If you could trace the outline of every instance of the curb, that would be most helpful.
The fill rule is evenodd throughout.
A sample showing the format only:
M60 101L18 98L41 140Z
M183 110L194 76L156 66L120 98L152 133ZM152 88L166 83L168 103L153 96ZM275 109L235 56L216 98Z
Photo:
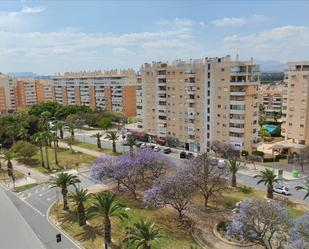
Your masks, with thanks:
M83 247L77 242L66 232L60 227L56 225L50 217L50 211L53 206L54 206L57 201L56 201L54 202L53 202L51 206L48 209L46 213L46 217L48 222L57 230L66 236L66 238L70 241L77 247L80 249L84 249L84 247Z
M190 230L191 235L196 243L202 248L207 249L209 249L209 247L205 247L207 246L201 242L199 238L195 235L193 227L194 227L195 222L194 221L191 225Z

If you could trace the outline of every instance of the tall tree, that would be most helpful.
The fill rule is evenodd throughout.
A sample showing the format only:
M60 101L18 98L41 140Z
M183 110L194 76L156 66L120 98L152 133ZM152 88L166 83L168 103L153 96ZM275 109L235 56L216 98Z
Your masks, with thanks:
M58 165L59 165L58 156L58 139L57 130L56 132L52 132L51 134L51 138L54 144L54 150L55 164Z
M71 138L74 139L75 135L75 128L76 128L75 124L71 123L68 123L65 128L71 135Z
M105 138L111 141L112 141L113 151L115 154L116 152L116 141L117 141L119 137L116 131L109 131L106 136Z
M69 208L67 199L68 193L68 187L72 185L73 185L75 188L77 183L80 183L80 181L77 176L70 174L69 174L65 172L62 172L57 175L58 176L53 176L50 181L51 187L52 188L57 187L61 188L61 192L63 197L63 210L68 210Z
M102 133L98 132L93 135L91 136L94 137L97 139L97 148L101 149L102 147L101 140L100 140L103 135Z
M7 172L9 177L13 177L13 166L12 161L15 157L14 151L13 153L11 150L2 150L2 158L6 163L7 161Z
M125 146L129 146L130 150L130 154L132 157L133 153L133 149L135 145L136 147L136 139L133 135L129 135L124 143Z
M238 171L240 167L240 162L239 162L235 159L230 159L229 162L229 170L232 176L231 177L231 185L232 187L236 187L237 185L236 174Z
M40 152L41 164L42 167L45 167L43 152L43 146L45 139L44 141L44 137L43 132L38 132L34 134L33 137L34 142L39 145Z
M295 189L298 190L304 190L306 193L303 199L305 200L308 196L309 198L309 179L306 179L306 183L302 186L296 186Z
M59 130L59 134L61 140L62 139L64 138L63 128L64 130L64 122L62 121L57 121L56 125L58 130Z
M48 148L52 140L52 133L48 131L44 131L42 134L42 135L44 139L45 150L46 162L47 169L50 171L51 169L49 159Z
M149 221L147 221L141 220L134 224L134 226L127 235L125 239L125 241L129 243L134 245L136 249L152 249L152 245L155 243L159 244L160 240L160 238L162 238L161 230L155 227L155 224Z
M125 211L123 205L117 202L115 198L116 198L115 194L113 194L109 192L105 192L95 195L93 204L92 205L89 209L89 213L92 215L98 215L103 216L104 238L104 240L106 244L110 244L112 239L111 232L112 227L111 226L111 220L109 220L113 217L116 217L121 219L128 218L128 216Z
M70 200L74 202L76 206L76 209L78 216L79 225L82 226L86 224L86 219L85 208L84 203L88 200L90 199L90 194L89 194L87 189L77 188L76 187L75 192L74 192L69 195Z
M254 176L254 178L258 178L259 180L257 183L257 184L264 183L264 185L267 185L267 198L272 199L273 199L273 189L274 183L277 183L278 181L277 175L271 170L267 168L264 169L266 170L260 171L260 174Z

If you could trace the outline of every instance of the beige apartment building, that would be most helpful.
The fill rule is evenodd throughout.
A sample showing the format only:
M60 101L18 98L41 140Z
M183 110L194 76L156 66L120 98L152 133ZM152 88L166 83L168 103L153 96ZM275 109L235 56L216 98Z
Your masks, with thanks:
M15 79L7 75L3 74L0 73L0 114L4 114L11 110L15 109L14 86L15 84Z
M282 128L282 133L285 137L286 140L291 139L296 143L309 145L309 98L308 100L309 92L309 61L302 61L298 62L292 62L288 63L288 68L285 72L284 80L287 85L287 89L284 95L283 111L284 117Z
M136 116L136 87L137 79L133 70L129 69L129 70L118 71L118 70L86 72L68 72L63 75L56 75L51 78L54 90L55 97L55 101L62 104L72 104L89 106L93 109L97 108L109 111L122 112L127 117Z
M141 68L141 74L137 89L137 109L138 127L151 136L158 137L164 140L170 145L184 148L191 151L209 151L212 141L217 140L234 145L237 149L251 151L258 143L258 103L259 67L252 61L232 61L229 55L222 58L206 58L187 62L179 60L172 62L155 62L151 64L145 63Z
M287 86L284 84L264 84L266 85L261 85L259 90L260 98L260 103L264 105L265 110L265 114L267 119L267 121L275 121L279 119L282 113L283 103L283 96L287 89Z

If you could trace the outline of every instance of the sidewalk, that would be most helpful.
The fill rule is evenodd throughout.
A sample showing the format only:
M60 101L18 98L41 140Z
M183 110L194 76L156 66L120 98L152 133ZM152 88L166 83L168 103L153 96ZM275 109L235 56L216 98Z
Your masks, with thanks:
M12 161L13 165L13 168L22 173L26 176L27 176L27 180L25 180L31 182L30 178L34 180L35 182L39 183L43 183L48 181L49 180L49 176L46 175L29 167L17 162L18 161ZM30 177L29 178L28 173L30 173ZM33 181L32 183L34 183Z
M106 154L104 153L99 152L89 149L83 148L78 146L72 145L72 149L75 151L81 152L85 154L87 154L91 156L98 157L100 157ZM66 148L70 148L66 143L60 142L58 143L59 147Z

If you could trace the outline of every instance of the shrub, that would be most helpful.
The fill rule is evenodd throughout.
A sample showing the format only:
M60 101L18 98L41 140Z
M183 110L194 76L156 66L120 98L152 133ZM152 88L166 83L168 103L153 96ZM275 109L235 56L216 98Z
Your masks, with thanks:
M36 146L35 146L30 143L26 141L18 141L13 145L11 149L15 154L17 158L17 160L22 161L27 161L31 160L32 157L36 155L37 150Z
M251 194L252 192L252 191L251 187L244 186L240 186L236 188L238 189L237 190L244 194Z
M241 153L241 155L245 157L249 155L249 152L245 150L244 149Z
M252 151L252 155L262 157L264 157L264 152L262 151Z
M225 221L220 221L217 226L217 230L220 232L224 232L224 234L227 230L227 222Z
M287 159L287 155L285 155L279 154L281 155L277 155L276 154L275 159L279 161L281 159Z

